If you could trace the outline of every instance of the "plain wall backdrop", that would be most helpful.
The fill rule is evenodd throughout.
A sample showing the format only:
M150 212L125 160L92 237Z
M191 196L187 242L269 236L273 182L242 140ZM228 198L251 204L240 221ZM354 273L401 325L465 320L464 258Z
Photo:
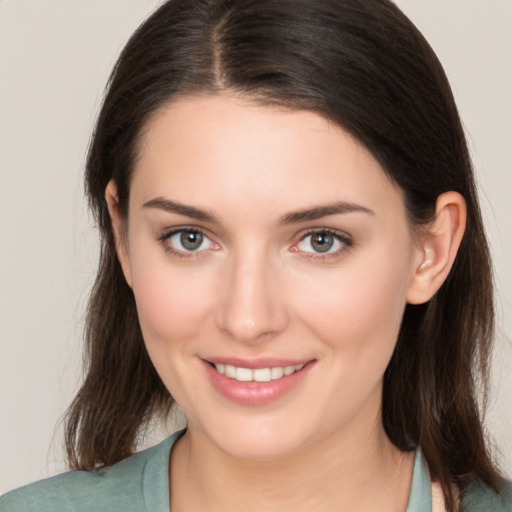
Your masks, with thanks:
M110 69L129 35L160 2L149 0L0 0L0 435L0 492L66 469L61 448L62 431L58 424L81 379L81 333L84 307L95 270L97 254L96 234L83 199L82 174L88 141ZM398 4L419 27L438 54L452 84L467 132L481 189L482 204L494 255L498 296L498 340L493 375L494 386L487 418L487 426L502 454L502 466L512 476L512 218L510 198L512 187L512 66L510 56L512 45L512 0L398 0Z

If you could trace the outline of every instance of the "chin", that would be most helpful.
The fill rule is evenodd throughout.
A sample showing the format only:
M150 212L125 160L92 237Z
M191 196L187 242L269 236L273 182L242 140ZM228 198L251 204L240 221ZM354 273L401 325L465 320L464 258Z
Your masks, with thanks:
M259 419L251 421L237 421L227 422L220 425L209 424L203 432L218 449L234 458L245 460L261 461L285 458L301 450L310 438L305 432L298 432L290 427L289 422L267 420Z
M231 456L240 460L263 461L282 459L293 455L299 451L303 443L293 441L288 438L280 436L274 436L271 438L267 435L260 435L256 433L250 436L233 439L234 438L219 440L218 447Z

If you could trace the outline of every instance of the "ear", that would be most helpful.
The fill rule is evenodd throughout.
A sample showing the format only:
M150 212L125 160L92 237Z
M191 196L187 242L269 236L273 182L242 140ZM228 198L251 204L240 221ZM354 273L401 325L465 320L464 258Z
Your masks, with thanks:
M117 255L123 271L126 280L129 286L132 287L132 281L131 268L127 244L125 227L119 208L119 202L117 190L117 186L114 180L110 180L105 190L105 198L107 205L110 218L115 241Z
M436 202L435 218L420 237L418 248L415 258L412 274L407 291L407 302L411 304L421 304L429 301L445 281L451 269L464 234L466 222L466 204L464 199L459 193L451 191L440 195Z

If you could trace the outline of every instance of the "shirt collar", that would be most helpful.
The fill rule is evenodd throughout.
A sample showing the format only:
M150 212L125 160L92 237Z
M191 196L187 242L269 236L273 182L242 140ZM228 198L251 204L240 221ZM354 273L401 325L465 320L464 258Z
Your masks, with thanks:
M418 449L415 456L413 475L409 500L406 512L432 512L431 487L429 472L420 450Z
M143 476L143 491L147 510L153 512L169 512L169 476L168 472L170 448L185 433L185 429L177 432L168 438L157 447L155 451L155 456L150 459L144 469ZM408 504L406 512L432 512L431 485L428 468L421 454L419 448L415 455L412 482Z

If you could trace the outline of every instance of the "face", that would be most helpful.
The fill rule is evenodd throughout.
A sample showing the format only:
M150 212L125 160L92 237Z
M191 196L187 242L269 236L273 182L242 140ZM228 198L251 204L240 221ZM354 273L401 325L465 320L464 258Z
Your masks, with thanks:
M134 172L125 235L119 251L122 266L135 295L142 331L151 359L167 388L187 415L190 431L231 455L247 458L272 458L289 454L335 436L366 435L380 425L382 377L394 349L410 285L420 256L406 216L401 192L391 183L370 153L340 128L311 112L279 110L224 96L186 97L161 110L149 123Z

